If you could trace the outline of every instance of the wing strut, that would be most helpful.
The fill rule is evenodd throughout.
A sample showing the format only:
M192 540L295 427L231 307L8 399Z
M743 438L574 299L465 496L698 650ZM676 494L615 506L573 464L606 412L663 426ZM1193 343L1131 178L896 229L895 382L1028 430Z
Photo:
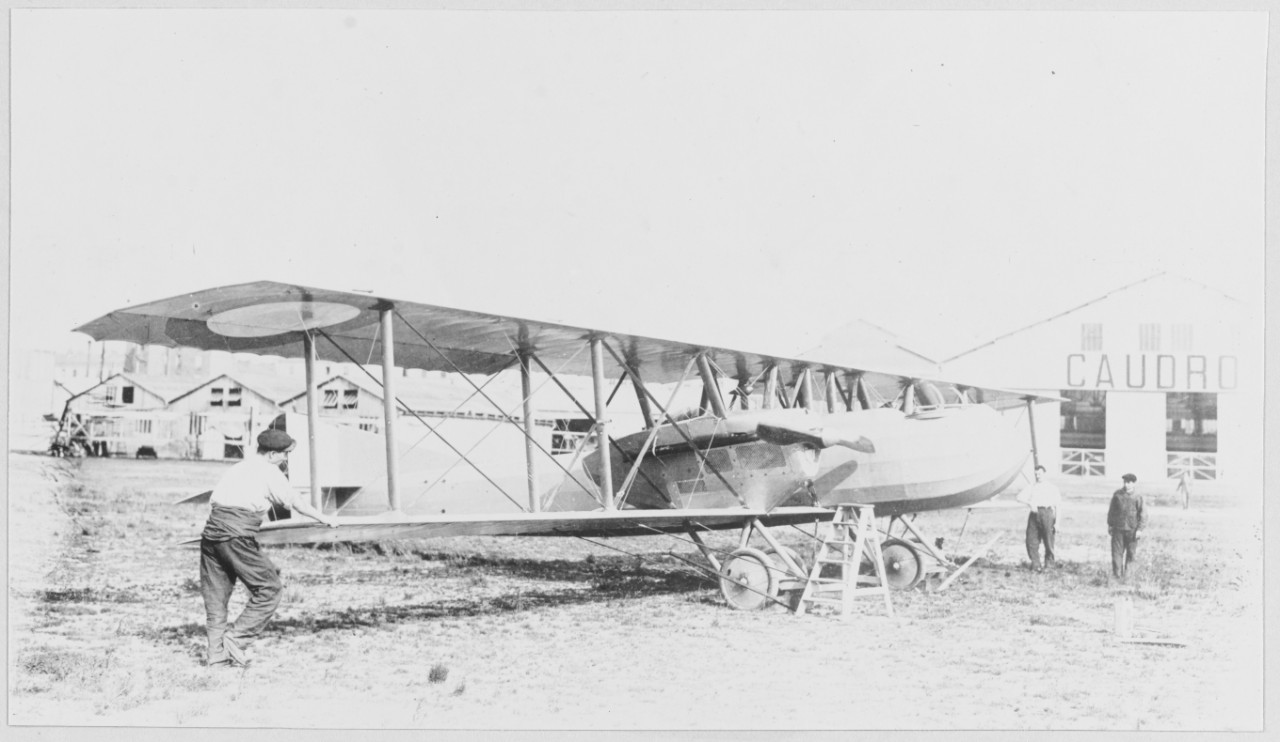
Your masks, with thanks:
M316 357L316 344L312 332L304 332L303 336L304 344L304 360L306 387L306 399L308 430L309 487L311 505L318 510L322 508L322 496L318 471L317 431L319 422L317 378L315 373Z
M401 509L401 501L398 486L398 453L396 437L396 399L395 390L393 324L393 310L389 307L379 310L382 333L382 375L386 462L386 470L388 494L388 504L391 511L398 513Z
M827 412L831 413L835 413L839 406L839 400L841 396L835 372L828 370L825 374L825 394L826 398Z
M534 453L535 444L534 442L535 424L532 401L531 365L528 350L519 350L518 355L521 377L521 384L525 439L526 465L530 511L537 512L541 509L537 494L537 480Z
M763 403L762 405L763 409L775 409L778 405L778 384L779 370L776 364L770 364L765 373L766 379Z
M704 386L704 395L709 400L712 410L716 417L723 419L727 418L728 414L721 396L718 383L711 368L710 361L705 354L698 354L697 361L699 370Z
M1040 466L1035 426L1034 405L1034 398L1029 396L1024 398L1028 414L1028 419L1032 449L1033 465L1033 469Z
M593 386L595 402L597 444L601 451L600 480L599 484L605 509L607 511L616 509L611 469L610 442L607 430L607 402L605 394L605 384L603 350L603 340L597 336L590 339Z

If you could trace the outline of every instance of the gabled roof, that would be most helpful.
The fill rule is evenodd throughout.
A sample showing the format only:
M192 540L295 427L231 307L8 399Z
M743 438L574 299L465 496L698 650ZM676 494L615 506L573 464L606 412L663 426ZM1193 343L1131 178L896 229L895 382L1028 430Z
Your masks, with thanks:
M1054 321L1138 287L1160 279L1181 281L1233 302L1243 305L1242 301L1204 283L1166 271L1163 271L1121 286L1083 303L1000 335L978 345L945 359L941 363L946 364L984 348L989 347L1010 337Z
M169 401L172 402L195 393L224 379L231 381L265 398L278 405L282 405L290 399L305 393L305 381L292 376L236 372L231 372L209 377L201 377L205 380Z
M123 379L148 392L160 398L167 404L184 395L198 385L205 377L196 377L153 375L125 372L114 374L74 396L72 400L82 396L117 379Z

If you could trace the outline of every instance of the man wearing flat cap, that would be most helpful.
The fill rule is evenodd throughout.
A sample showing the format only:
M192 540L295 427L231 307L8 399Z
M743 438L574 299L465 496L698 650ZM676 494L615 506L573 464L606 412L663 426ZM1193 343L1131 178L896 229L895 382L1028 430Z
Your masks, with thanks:
M1142 497L1135 492L1137 476L1130 473L1122 476L1122 488L1113 493L1107 518L1107 522L1110 533L1113 576L1122 580L1126 578L1128 565L1135 560L1139 532L1146 526L1146 516Z
M338 523L314 508L293 490L280 468L296 443L285 431L268 428L257 437L257 453L231 467L213 490L210 498L211 512L201 537L200 584L207 614L208 664L241 666L248 662L243 649L260 635L280 602L282 587L278 569L260 549L255 537L267 512L274 505L281 505L333 528ZM246 585L251 597L235 622L227 623L228 604L237 580Z

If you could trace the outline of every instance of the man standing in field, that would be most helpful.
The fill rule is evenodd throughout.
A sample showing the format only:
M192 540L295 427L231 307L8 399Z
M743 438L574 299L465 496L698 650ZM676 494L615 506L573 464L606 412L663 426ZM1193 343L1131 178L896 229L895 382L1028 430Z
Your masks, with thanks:
M1036 482L1019 493L1016 499L1030 507L1026 529L1026 549L1033 569L1042 572L1045 566L1052 566L1056 564L1055 543L1057 511L1061 501L1060 490L1054 485L1044 480L1047 470L1043 465L1037 464L1034 471ZM1042 565L1040 554L1040 546L1042 541L1044 546L1044 561Z
M257 453L230 468L212 492L210 502L212 509L202 535L200 573L201 590L207 613L208 665L242 665L248 664L244 648L260 634L273 615L280 601L282 586L278 569L260 550L256 537L265 515L273 504L282 505L330 527L336 527L337 523L312 507L294 492L280 469L296 442L283 430L268 429L259 435ZM237 580L244 582L251 597L240 615L231 625L227 623L227 608Z
M1122 488L1113 493L1107 518L1107 522L1111 539L1111 551L1113 576L1122 580L1126 578L1128 565L1135 560L1139 532L1145 527L1146 519L1143 498L1135 492L1136 484L1136 475L1129 473L1122 476Z

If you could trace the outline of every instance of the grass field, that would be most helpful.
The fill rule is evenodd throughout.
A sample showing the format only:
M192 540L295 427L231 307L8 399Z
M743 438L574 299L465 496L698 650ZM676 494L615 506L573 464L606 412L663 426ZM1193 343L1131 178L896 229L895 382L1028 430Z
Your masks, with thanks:
M667 553L699 560L693 545L664 537L611 540L604 546L573 539L466 538L325 548L286 547L269 550L287 580L284 602L245 670L203 666L203 609L198 592L196 550L177 543L199 533L207 507L170 504L214 484L226 465L196 462L55 459L14 453L10 459L9 722L18 725L495 729L1261 730L1262 726L1261 523L1229 492L1199 497L1189 511L1155 497L1136 578L1123 585L1110 581L1104 510L1114 483L1063 483L1067 498L1058 526L1061 568L1038 574L1026 568L1021 511L929 513L916 521L963 553L1001 535L991 550L946 591L894 593L892 618L879 600L860 600L852 617L794 616L779 608L747 613L728 609L714 585ZM1138 628L1169 645L1124 644L1113 631L1116 601L1130 599ZM783 539L802 550L811 548L807 534L787 528ZM712 544L730 546L733 534L715 534Z

